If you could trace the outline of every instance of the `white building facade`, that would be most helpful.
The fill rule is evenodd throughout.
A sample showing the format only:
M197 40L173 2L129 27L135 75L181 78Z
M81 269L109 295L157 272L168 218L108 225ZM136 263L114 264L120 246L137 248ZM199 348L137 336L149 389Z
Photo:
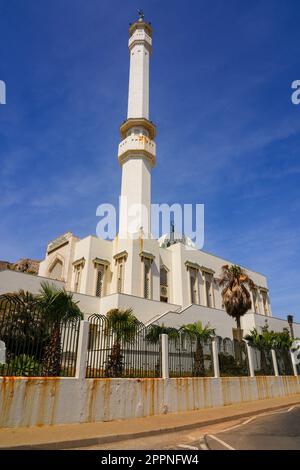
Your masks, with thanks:
M152 49L152 27L141 17L129 29L129 41L130 67L127 120L120 127L121 141L119 145L118 158L122 171L122 179L120 205L119 234L112 242L91 235L81 239L68 232L48 244L45 258L40 264L38 276L4 271L0 273L0 293L30 286L31 291L38 291L41 281L50 280L74 293L74 298L80 301L79 307L87 314L99 313L104 315L112 308L132 308L139 320L146 324L154 322L177 327L200 320L215 327L218 335L232 337L232 330L235 326L234 320L227 315L222 304L221 292L218 282L222 266L231 262L200 250L187 248L185 238L168 235L157 240L150 237L151 229L150 211L151 201L151 172L156 162L155 126L149 118L149 68ZM272 318L272 314L266 277L254 271L246 270L256 287L252 294L252 310L241 320L245 333L256 326L263 326L267 319L271 328L279 331L288 326L287 321ZM133 226L127 208L137 204L146 208L134 222ZM295 335L300 336L300 325L294 324ZM128 237L129 226L135 237Z

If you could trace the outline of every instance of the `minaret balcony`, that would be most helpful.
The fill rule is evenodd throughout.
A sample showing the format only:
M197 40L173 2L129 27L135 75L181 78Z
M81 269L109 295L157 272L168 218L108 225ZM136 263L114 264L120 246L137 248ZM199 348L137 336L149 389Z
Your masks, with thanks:
M126 138L119 144L118 155L119 162L121 165L130 157L143 157L147 159L151 162L152 166L154 166L156 162L156 145L154 141L143 135L136 135L132 134Z

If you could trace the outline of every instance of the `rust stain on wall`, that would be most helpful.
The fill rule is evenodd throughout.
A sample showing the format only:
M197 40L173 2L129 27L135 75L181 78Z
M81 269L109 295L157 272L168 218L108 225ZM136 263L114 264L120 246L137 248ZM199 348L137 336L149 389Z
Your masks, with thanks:
M99 383L97 379L93 379L92 381L92 385L89 389L89 391L87 399L88 403L87 404L88 411L87 416L87 422L93 422L94 420L94 412L96 397L97 396L98 384ZM108 379L103 379L106 380L110 380Z
M14 394L14 377L3 377L2 380L1 395L2 399L1 402L2 402L1 406L2 410L1 415L1 421L2 421L4 426L6 425L5 424L9 419L12 403Z
M108 421L110 418L110 405L111 387L111 380L109 379L105 379L104 388L104 421Z

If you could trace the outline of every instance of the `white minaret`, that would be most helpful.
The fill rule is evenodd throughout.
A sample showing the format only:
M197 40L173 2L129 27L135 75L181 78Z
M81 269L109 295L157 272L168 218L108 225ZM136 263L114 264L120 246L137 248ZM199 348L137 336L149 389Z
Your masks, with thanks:
M152 50L152 29L150 24L145 22L143 13L139 12L140 16L137 22L131 25L129 31L129 42L130 64L128 106L127 120L121 125L120 130L122 140L119 146L118 156L119 162L122 167L122 179L119 222L119 237L124 238L140 233L142 229L146 238L151 232L150 222L151 200L151 172L156 160L156 148L154 140L156 132L155 126L149 119L149 61Z

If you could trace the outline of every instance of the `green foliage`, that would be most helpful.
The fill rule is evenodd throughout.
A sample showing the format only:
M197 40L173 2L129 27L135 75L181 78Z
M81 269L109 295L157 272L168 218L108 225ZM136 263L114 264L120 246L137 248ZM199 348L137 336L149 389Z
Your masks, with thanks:
M221 376L243 376L248 374L248 372L247 368L245 364L237 364L235 360L234 356L226 354L221 352L220 354L219 352L219 358L220 372Z
M161 334L167 334L171 340L172 339L174 338L176 339L179 335L177 328L167 327L163 324L161 325L151 325L145 338L148 342L152 344L156 344L159 342L159 338Z
M54 285L46 282L41 284L40 295L33 295L32 293L21 290L15 293L10 293L0 296L2 310L0 310L0 337L6 343L8 361L9 359L11 364L16 355L21 357L28 351L35 351L32 355L33 360L42 359L43 366L42 375L56 376L60 374L61 368L61 322L74 319L84 318L76 302L73 301L73 295L65 291L65 289L59 289ZM4 303L6 299L9 304ZM8 304L8 312L6 310Z
M59 288L53 284L46 282L41 283L40 295L37 296L37 301L41 312L44 318L52 323L79 318L82 319L83 315L78 306L78 302L73 301L73 294L68 292L63 288Z
M206 341L207 340L215 336L215 329L210 327L209 323L203 327L202 323L203 322L199 321L192 324L190 324L182 325L180 329L183 333L192 335L196 337L198 339Z
M11 375L18 376L33 376L33 375L37 376L41 374L41 364L35 360L34 356L31 356L24 354L17 356L13 359L7 364L0 365L0 375L7 375L7 373L11 373Z
M289 332L285 327L282 332L276 332L272 330L270 332L267 322L261 329L261 333L255 328L251 330L249 334L245 336L245 340L247 340L250 346L256 348L261 351L262 350L272 350L270 349L279 350L285 350L289 351L293 346L294 341L291 337Z
M133 341L141 324L133 314L132 308L123 310L119 309L112 309L106 314L107 324L107 334L111 334L112 331L115 336L115 341L114 343L106 365L105 372L106 377L122 377L124 369L123 355L121 353L121 342L129 343Z

